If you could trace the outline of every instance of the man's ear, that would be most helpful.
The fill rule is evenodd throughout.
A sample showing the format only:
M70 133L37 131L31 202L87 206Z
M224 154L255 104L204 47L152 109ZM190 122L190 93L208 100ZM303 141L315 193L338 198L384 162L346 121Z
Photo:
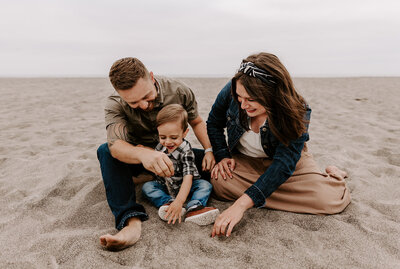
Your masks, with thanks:
M150 78L154 84L155 82L154 75L152 71L149 72Z
M183 138L185 138L189 131L189 128L187 128L185 132L183 134Z

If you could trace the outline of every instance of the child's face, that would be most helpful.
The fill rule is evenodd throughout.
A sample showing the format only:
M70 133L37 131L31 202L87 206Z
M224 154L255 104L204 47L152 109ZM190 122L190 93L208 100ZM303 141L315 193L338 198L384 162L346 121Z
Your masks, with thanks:
M186 131L183 130L180 122L167 122L157 127L159 135L159 139L161 144L166 147L169 153L173 152L173 151L181 145L189 130L190 129L184 130Z

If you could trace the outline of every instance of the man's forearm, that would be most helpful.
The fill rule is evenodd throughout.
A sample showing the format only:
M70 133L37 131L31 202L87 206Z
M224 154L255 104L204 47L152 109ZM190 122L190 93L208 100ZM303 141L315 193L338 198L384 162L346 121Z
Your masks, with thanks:
M112 145L110 146L109 147L111 155L115 158L122 162L130 164L138 164L142 163L140 157L141 155L142 157L144 152L152 150L152 149L144 147L137 146L133 146L133 145L125 141L119 139L115 141L114 141Z
M211 148L211 144L207 134L207 131L205 122L201 119L198 121L194 120L194 123L191 123L192 128L195 134L195 135L203 147L204 149Z

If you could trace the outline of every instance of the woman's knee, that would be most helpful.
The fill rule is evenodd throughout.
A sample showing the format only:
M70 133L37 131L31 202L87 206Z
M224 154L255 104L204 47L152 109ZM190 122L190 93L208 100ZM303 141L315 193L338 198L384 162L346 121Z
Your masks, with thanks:
M314 201L318 214L324 214L328 215L335 214L342 212L349 203L349 199L348 201L345 196L339 195L328 195L321 193L316 193L314 197L315 201Z
M218 179L212 179L211 182L212 186L212 190L214 194L218 199L231 201L236 199L242 195L244 191L240 191L238 194L238 190L234 189L232 185L228 181L221 178Z

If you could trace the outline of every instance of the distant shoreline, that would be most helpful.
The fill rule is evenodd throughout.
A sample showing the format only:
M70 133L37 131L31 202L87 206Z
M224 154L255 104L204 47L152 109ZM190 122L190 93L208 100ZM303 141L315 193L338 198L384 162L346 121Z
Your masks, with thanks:
M108 76L0 76L0 79L108 79ZM400 78L400 74L399 76L293 76L292 79L348 79L369 78ZM178 79L221 79L226 78L228 79L232 76L204 76L200 75L196 76L195 75L191 76L180 76L160 75Z

